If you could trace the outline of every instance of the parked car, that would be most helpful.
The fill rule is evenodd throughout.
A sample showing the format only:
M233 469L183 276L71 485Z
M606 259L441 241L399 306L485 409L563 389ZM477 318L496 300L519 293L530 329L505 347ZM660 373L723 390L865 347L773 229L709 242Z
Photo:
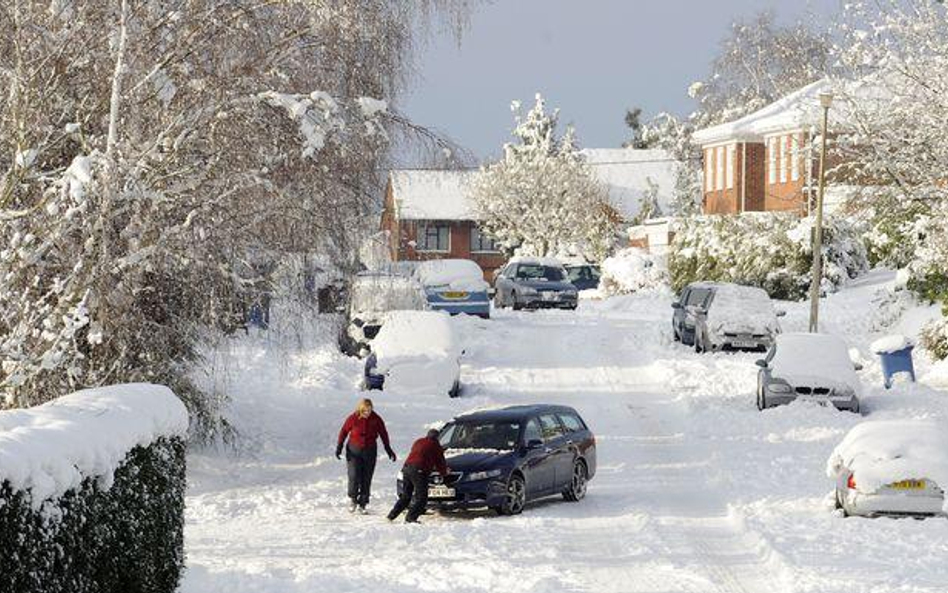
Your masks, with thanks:
M590 290L598 288L600 282L601 274L599 266L591 264L579 263L581 264L569 264L565 265L568 280L579 290Z
M948 484L948 426L932 421L914 420L865 421L854 427L832 453L827 464L827 475L836 480L835 497L836 508L841 509L844 515L877 516L946 516L945 493L942 485Z
M443 259L423 261L414 268L413 275L423 287L430 308L434 310L443 310L453 315L464 313L489 319L490 313L490 300L488 296L488 284L483 277L483 272L479 265L472 260L456 259Z
M758 372L757 405L760 410L788 403L797 399L806 399L859 414L862 385L855 371L862 368L851 360L846 343L836 336L806 333L788 333L779 335L766 358L756 361L760 368Z
M463 353L448 314L440 311L392 311L386 314L378 334L372 342L372 351L365 360L363 375L363 387L367 389L378 389L403 393L444 394L454 397L460 395L460 359Z
M428 305L421 285L415 280L394 274L375 272L362 272L354 277L348 289L349 299L346 311L346 320L338 339L341 351L350 356L366 356L371 349L370 344L378 333L387 312L395 310L425 310Z
M674 309L672 323L674 340L693 346L697 352L728 350L748 350L767 351L780 329L777 318L785 313L775 309L769 295L760 288L726 283L706 282L697 282L688 285L682 291L679 299L671 304Z
M431 477L429 489L429 507L440 509L490 508L501 514L512 515L520 513L528 502L559 494L568 501L578 501L585 497L588 481L594 477L596 470L596 439L576 410L565 406L536 404L514 406L466 413L455 418L442 427L440 441L445 448L450 474L444 479L437 475ZM403 486L400 480L397 485L400 492Z
M577 307L578 292L576 287L568 281L566 271L557 260L549 258L521 258L512 260L495 276L495 293L494 298L495 306L499 308L510 306L516 310L527 308L550 308L573 309Z

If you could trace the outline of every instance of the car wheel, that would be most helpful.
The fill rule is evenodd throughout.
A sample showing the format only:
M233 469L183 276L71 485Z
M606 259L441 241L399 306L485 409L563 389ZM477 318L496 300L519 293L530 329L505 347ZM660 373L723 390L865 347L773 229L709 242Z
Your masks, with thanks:
M512 306L513 310L518 311L522 309L522 305L517 301L517 296L515 292L511 292L512 304Z
M493 300L495 309L503 309L504 307L503 301L502 299L501 292L498 288L495 292L494 298Z
M504 502L498 509L499 513L503 515L515 515L522 512L526 502L526 489L524 480L519 474L515 474L510 477L507 486L507 490Z
M588 473L584 462L577 460L574 464L572 478L569 486L563 493L564 499L571 502L576 502L584 498L586 494L588 482Z

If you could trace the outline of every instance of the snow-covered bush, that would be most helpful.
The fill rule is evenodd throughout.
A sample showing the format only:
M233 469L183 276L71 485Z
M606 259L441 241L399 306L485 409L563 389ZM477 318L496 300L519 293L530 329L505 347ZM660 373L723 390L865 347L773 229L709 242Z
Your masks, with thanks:
M942 204L933 210L932 215L924 217L915 225L922 239L915 250L915 257L906 268L907 278L906 286L924 300L943 303L943 318L931 323L923 329L921 336L922 345L939 359L948 358L948 204Z
M668 273L664 257L650 253L638 248L626 248L607 258L601 264L601 276L599 290L605 295L627 294L656 288L668 284Z
M809 290L812 260L810 237L813 219L800 217L791 213L749 213L741 215L702 216L682 220L672 242L668 263L672 287L676 292L692 281L720 281L762 287L774 298L794 300L805 298ZM866 249L855 228L844 220L828 217L824 219L823 240L822 290L835 291L847 281L869 271Z
M170 593L176 590L184 564L183 539L185 476L185 445L188 417L185 407L167 388L150 385L125 385L79 392L31 409L0 412L0 591L59 593L139 592Z

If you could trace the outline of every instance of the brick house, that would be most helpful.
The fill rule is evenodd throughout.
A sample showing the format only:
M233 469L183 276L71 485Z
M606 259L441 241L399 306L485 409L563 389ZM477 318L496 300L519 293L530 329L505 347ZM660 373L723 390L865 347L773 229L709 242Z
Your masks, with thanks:
M822 113L819 101L819 94L832 91L829 81L821 80L806 86L755 112L733 121L696 131L692 138L702 149L703 181L703 209L706 214L733 213L748 211L794 211L805 215L815 201L819 168L819 142L812 142L819 137ZM830 110L830 125L838 124L838 111ZM827 192L827 208L833 209L832 192ZM828 171L834 165L832 161L827 164Z
M388 177L380 226L387 236L390 255L393 261L451 258L472 259L482 268L486 279L491 280L494 271L506 261L506 255L500 252L489 238L479 231L476 214L470 200L470 184L477 171L439 170L391 170ZM608 192L610 203L620 221L629 221L638 213L643 196L649 191L655 191L660 207L667 210L672 198L674 187L674 162L663 150L587 149L583 153L592 170Z

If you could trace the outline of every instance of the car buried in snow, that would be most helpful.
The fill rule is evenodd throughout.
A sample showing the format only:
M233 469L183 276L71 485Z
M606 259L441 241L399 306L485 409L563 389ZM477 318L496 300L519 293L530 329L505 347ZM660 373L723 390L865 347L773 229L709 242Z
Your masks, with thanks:
M346 311L346 321L339 334L338 343L341 351L350 356L364 357L370 352L372 340L376 337L388 312L395 310L425 310L428 305L421 285L414 280L400 275L382 272L361 272L352 279L348 291L349 299Z
M846 516L910 516L919 518L927 516L946 516L946 500L942 484L948 484L948 426L929 420L888 420L862 422L854 427L834 450L827 463L827 475L835 480L835 506Z
M380 329L372 343L372 352L365 358L362 383L363 389L376 389L402 394L445 394L451 397L460 396L460 360L464 352L461 347L449 315L442 311L405 311L390 311L383 318Z
M567 501L575 502L585 498L588 482L596 473L596 438L576 410L566 406L536 404L514 406L469 412L456 417L441 429L441 441L450 471L446 479L436 474L430 478L428 507L442 510L488 508L502 515L518 515L529 502L560 494ZM397 485L400 492L403 485L400 480Z
M568 279L566 271L558 260L551 258L526 258L518 257L510 260L495 276L495 288L494 303L497 308L511 307L515 310L547 308L576 309L578 304L578 290Z
M471 260L457 259L440 259L421 262L415 266L412 275L423 287L429 306L433 310L443 310L452 315L463 314L474 315L487 319L490 315L490 300L488 294L489 284L483 279L483 271L477 263Z
M781 332L777 319L786 313L775 309L769 295L761 288L718 282L696 282L688 285L683 289L678 300L672 303L673 312L672 323L674 341L693 346L696 352L728 350L748 350L765 351L772 345L775 336Z
M856 373L861 367L851 360L846 343L839 337L823 334L799 333L778 334L773 346L764 359L756 361L758 368L757 407L761 410L788 403L798 399L814 401L822 405L831 405L838 409L859 413L862 385Z

